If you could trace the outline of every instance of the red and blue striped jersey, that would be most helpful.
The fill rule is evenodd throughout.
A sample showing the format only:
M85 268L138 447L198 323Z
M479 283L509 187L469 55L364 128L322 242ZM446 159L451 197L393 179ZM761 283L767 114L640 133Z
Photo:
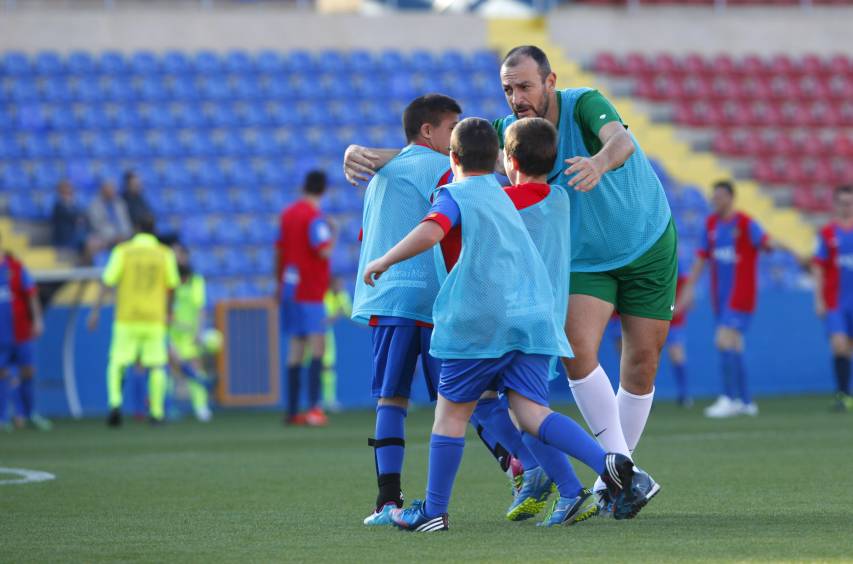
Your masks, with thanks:
M819 232L818 248L813 261L822 268L824 274L822 291L826 307L831 310L841 307L846 310L853 309L853 228L847 229L832 221Z
M715 311L719 313L722 309L727 308L740 312L751 313L755 310L757 290L757 264L759 251L767 245L767 235L754 219L743 213L737 212L726 220L715 214L710 215L707 220L703 243L698 252L699 256L710 261L712 298Z
M0 346L6 346L27 341L32 338L32 316L29 306L29 299L36 291L36 286L28 271L20 261L12 255L7 253L0 263Z

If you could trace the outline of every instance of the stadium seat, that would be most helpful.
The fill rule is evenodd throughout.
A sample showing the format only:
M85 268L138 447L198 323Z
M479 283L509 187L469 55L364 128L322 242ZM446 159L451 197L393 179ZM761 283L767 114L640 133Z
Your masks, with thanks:
M138 51L132 54L128 62L129 71L134 74L144 76L158 74L161 70L158 58L152 51Z
M286 64L284 59L279 52L267 50L260 52L255 58L254 65L257 72L273 76L282 74L286 69Z
M241 50L232 50L225 54L223 63L224 69L227 73L238 75L251 73L254 69L253 61L249 54L245 51Z
M0 74L18 78L30 75L32 70L29 59L25 53L17 51L10 51L3 54L0 60Z
M124 56L119 51L104 51L97 60L97 68L99 72L104 75L113 77L125 75L128 71L128 65Z
M170 50L163 55L161 62L161 68L164 74L175 76L182 76L191 71L191 63L188 56L184 52L180 51Z
M191 67L193 71L199 75L207 78L211 78L217 75L221 75L223 71L223 65L221 59L214 51L203 50L196 53L191 60Z

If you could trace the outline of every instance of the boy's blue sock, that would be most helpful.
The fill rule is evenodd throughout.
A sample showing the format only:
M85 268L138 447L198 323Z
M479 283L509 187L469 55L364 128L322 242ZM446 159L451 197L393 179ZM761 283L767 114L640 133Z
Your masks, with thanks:
M557 412L553 412L541 423L537 438L547 445L550 445L579 460L591 468L599 475L605 471L605 452L593 438L575 421Z
M321 379L323 367L322 364L322 358L312 358L308 367L308 382L309 404L309 409L319 406L320 402L321 386Z
M573 498L579 495L583 487L565 453L555 448L545 444L535 437L523 432L522 441L533 454L549 478L555 482L561 497Z
M521 433L515 426L510 418L506 402L497 398L480 399L475 409L478 419L485 429L489 432L521 462L525 471L538 467L539 465L536 459L523 443Z
M432 434L430 442L430 450L428 480L424 513L429 519L447 512L454 482L463 456L465 442L464 437L458 438Z

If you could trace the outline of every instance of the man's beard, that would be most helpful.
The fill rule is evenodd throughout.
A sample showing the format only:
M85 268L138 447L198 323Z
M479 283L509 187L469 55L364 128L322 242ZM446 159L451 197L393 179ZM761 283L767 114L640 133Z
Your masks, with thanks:
M550 107L550 96L546 94L542 103L541 108L532 108L534 112L536 117L546 118L548 111ZM517 119L524 119L519 114L519 110L514 107L513 112ZM528 108L523 108L525 109L520 111L526 111Z

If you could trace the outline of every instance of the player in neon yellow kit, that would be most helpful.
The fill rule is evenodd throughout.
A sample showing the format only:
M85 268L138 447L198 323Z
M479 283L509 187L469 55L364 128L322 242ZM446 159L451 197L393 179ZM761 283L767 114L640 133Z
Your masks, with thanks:
M122 381L124 373L129 366L137 364L149 370L149 403L151 424L162 423L164 416L164 403L167 384L166 368L168 363L166 337L171 298L170 294L180 283L175 255L170 248L160 243L154 234L154 219L147 215L138 221L135 236L130 240L115 246L103 274L101 292L88 320L89 330L97 328L100 309L109 287L116 290L116 304L107 372L107 388L110 413L106 423L114 428L121 425Z
M191 270L188 252L184 247L176 244L173 248L176 256L180 278L180 283L175 290L173 305L173 316L169 329L170 351L173 365L178 373L185 377L194 413L198 421L209 422L212 416L209 406L208 387L211 381L205 373L201 361L203 352L202 335L204 324L206 301L206 288L204 278Z
M347 290L342 287L342 280L336 276L331 282L330 287L324 298L328 327L326 334L326 345L323 358L322 395L325 409L334 412L340 410L340 405L337 400L336 344L333 325L339 317L349 318L352 313L352 300Z

